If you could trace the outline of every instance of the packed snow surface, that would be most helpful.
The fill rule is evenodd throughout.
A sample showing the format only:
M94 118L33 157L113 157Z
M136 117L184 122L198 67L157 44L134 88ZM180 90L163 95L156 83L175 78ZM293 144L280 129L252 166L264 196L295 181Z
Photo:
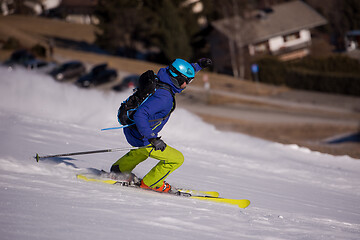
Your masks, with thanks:
M33 158L36 153L43 155L114 148L129 147L120 129L100 132L100 128L117 126L116 113L119 105L131 92L120 93L80 89L69 83L59 83L47 76L18 70L10 72L0 67L0 235L2 240L63 239L81 240L124 239L271 239L360 239L360 162L347 156L336 157L311 151L294 145L284 145L251 137L243 134L219 131L196 116L180 108L175 111L161 134L166 143L180 150L185 156L185 163L166 180L174 186L204 190L219 191L222 197L251 199L251 205L244 210L234 206L201 201L109 185L78 180L75 174L87 172L92 168L108 170L113 162L127 152L120 152L45 159L37 163ZM150 159L138 165L134 172L141 177L156 164L156 160Z

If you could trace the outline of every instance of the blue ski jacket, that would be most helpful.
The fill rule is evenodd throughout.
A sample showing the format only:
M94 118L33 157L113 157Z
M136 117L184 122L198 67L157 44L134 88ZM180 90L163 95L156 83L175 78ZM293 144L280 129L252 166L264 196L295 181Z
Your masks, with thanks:
M170 116L171 115L167 116L173 107L173 98L172 94L168 91L160 88L156 90L154 94L149 98L139 107L134 115L134 120L136 127L128 127L123 130L126 138L129 144L136 147L146 146L150 144L148 139L155 138L159 135L158 134L167 122ZM174 94L182 92L184 89L177 88L172 82L169 75L167 71L168 67L164 68L161 68L156 75L160 81L169 84ZM191 63L197 73L199 71L203 69L196 63ZM152 120L162 119L157 121L152 121Z

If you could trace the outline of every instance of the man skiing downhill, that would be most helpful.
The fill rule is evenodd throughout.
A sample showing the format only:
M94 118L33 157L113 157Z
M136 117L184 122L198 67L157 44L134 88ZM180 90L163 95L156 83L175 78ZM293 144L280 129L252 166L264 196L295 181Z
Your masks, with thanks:
M184 158L183 154L179 151L172 147L167 145L158 135L158 134L167 122L171 113L175 107L174 95L183 91L186 87L193 79L198 71L212 64L211 59L203 58L196 63L191 64L184 60L180 59L175 59L167 68L161 68L155 76L161 84L167 87L159 88L144 102L137 109L133 117L135 125L124 128L124 134L129 144L135 147L140 147L147 146L149 147L135 149L131 150L112 165L111 172L118 173L129 173L140 163L144 161L149 157L159 160L159 163L148 172L141 181L140 188L148 189L160 192L170 192L171 186L164 181L172 172L182 165Z

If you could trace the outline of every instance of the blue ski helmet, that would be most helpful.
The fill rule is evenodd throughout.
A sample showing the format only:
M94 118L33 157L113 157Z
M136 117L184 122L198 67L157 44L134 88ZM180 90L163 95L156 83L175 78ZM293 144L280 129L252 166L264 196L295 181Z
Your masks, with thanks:
M193 66L191 64L184 60L180 59L175 59L169 66L169 72L170 76L171 76L177 80L177 83L173 81L179 88L185 81L188 84L192 81L195 76L195 70Z

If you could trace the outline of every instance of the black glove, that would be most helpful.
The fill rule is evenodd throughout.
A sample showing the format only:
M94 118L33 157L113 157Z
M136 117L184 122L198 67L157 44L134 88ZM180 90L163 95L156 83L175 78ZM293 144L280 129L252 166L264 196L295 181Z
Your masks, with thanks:
M212 65L212 63L211 59L207 58L203 58L199 59L197 63L198 63L201 68L205 68Z
M152 138L147 140L153 145L153 146L156 152L158 150L164 151L167 145L166 145L164 141L159 138L161 137L156 137L158 138Z

